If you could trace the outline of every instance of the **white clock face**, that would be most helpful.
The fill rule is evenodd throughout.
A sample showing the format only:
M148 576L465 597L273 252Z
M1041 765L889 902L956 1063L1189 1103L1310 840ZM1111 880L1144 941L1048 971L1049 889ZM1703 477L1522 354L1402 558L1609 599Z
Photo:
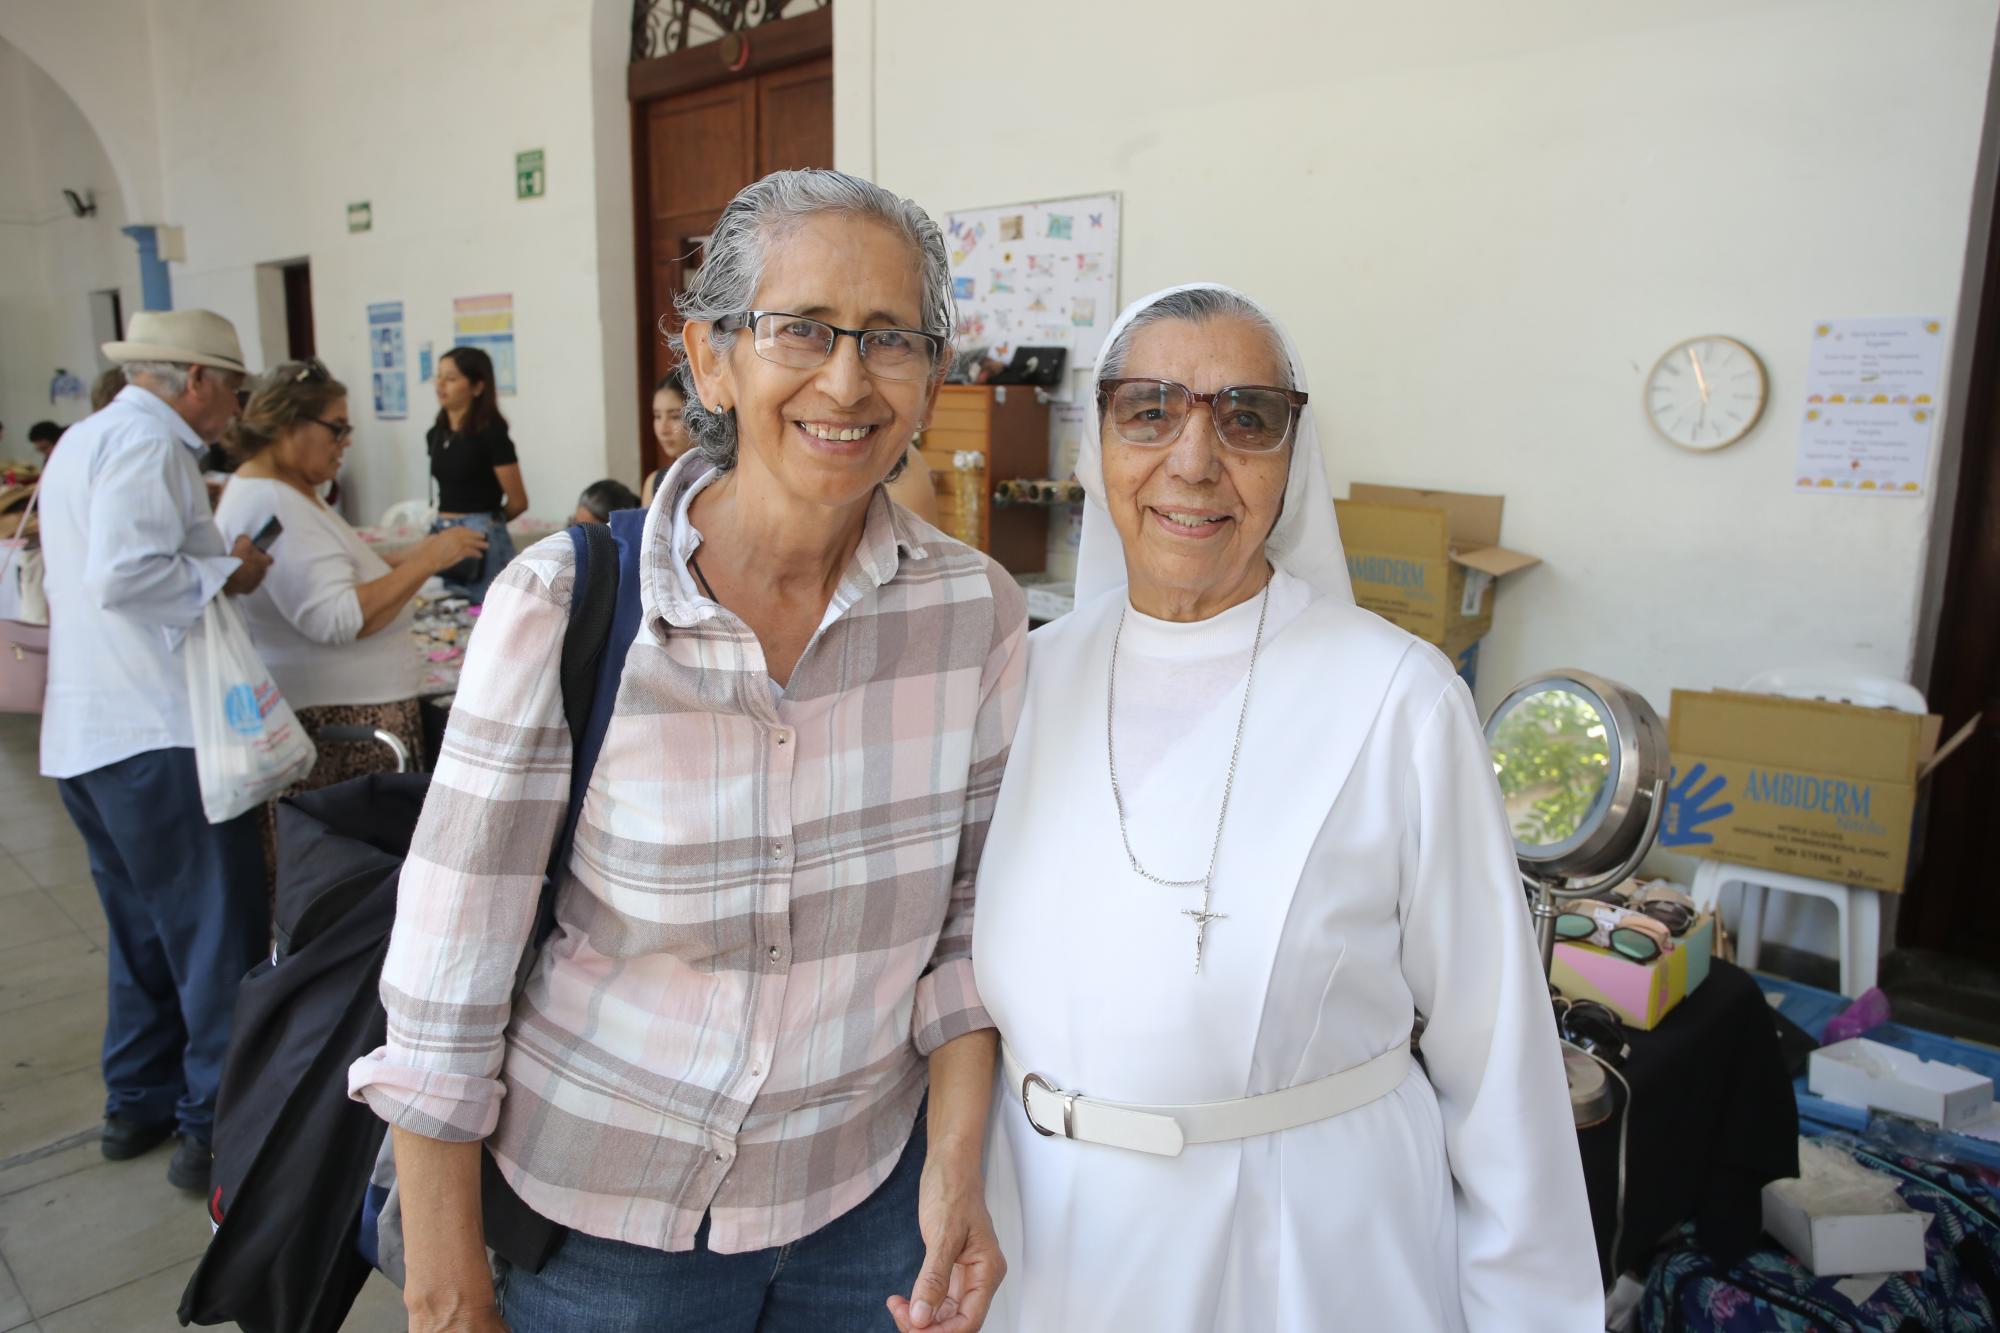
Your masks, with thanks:
M1665 438L1681 447L1706 451L1725 447L1744 437L1759 420L1767 395L1767 381L1762 363L1745 344L1726 337L1712 336L1690 339L1669 350L1655 366L1645 385L1645 406L1650 421Z

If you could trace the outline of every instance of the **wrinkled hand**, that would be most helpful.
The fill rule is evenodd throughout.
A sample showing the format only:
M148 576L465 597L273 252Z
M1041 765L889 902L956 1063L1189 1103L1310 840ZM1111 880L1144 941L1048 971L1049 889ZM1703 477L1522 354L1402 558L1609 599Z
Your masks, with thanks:
M255 591L272 565L272 558L257 548L246 534L237 538L229 554L241 561L241 566L227 578L222 590L230 596L243 596Z
M489 545L484 534L462 526L444 528L426 539L432 571L440 573L467 558L483 554Z
M409 1333L510 1333L497 1308L490 1306L483 1309L445 1319L432 1319L412 1314L408 1323Z
M407 1290L405 1294L408 1333L510 1333L494 1300L491 1286L484 1283L473 1283L470 1289L447 1287L437 1291Z
M892 1294L886 1304L901 1333L977 1333L983 1323L996 1289L1005 1276L1006 1264L984 1202L984 1187L978 1171L943 1166L934 1158L927 1160L920 1185L919 1226L926 1244L926 1257L910 1298Z

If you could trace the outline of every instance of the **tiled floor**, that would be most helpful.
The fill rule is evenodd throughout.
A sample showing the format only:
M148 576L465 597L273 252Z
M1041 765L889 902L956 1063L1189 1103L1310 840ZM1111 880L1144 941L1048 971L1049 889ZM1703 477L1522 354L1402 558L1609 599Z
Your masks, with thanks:
M98 1068L105 1000L104 923L80 840L61 805L55 784L36 775L37 718L0 715L0 1333L37 1328L45 1333L162 1333L180 1328L174 1311L210 1231L201 1201L171 1188L164 1177L169 1147L122 1164L104 1161L96 1143L103 1093ZM374 1277L344 1327L354 1333L404 1329L399 1292Z

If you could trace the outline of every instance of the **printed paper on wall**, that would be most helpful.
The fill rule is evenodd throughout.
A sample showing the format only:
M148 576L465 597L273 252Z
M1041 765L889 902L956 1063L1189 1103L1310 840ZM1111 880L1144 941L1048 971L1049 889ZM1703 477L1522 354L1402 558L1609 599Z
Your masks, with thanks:
M1119 195L1106 194L954 212L944 220L959 321L957 342L961 349L983 347L996 359L1007 360L1018 346L1061 346L1068 349L1074 369L1093 367L1118 308Z

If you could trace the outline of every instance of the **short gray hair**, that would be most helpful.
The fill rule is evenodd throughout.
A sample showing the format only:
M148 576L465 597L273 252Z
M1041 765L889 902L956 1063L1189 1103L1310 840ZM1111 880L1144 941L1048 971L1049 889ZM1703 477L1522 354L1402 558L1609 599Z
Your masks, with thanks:
M808 218L819 213L844 213L878 220L908 240L921 266L921 330L950 341L954 308L946 249L941 229L920 206L862 178L830 169L776 171L740 191L726 206L706 242L701 264L691 284L674 302L682 319L712 323L752 308L772 246L790 236ZM715 412L699 401L698 392L688 393L682 419L693 445L720 470L734 467L739 452L735 411ZM675 355L685 358L685 339L662 319L661 329ZM710 344L718 353L727 349L734 335L711 329ZM939 358L938 373L950 365L948 353Z
M142 378L151 382L144 386L152 389L156 394L168 398L178 397L187 390L191 368L190 364L162 361L129 361L122 364L127 381L136 383Z
M1296 388L1295 377L1282 335L1265 311L1237 292L1214 288L1195 288L1171 292L1138 313L1105 348L1100 356L1097 375L1100 380L1122 376L1133 337L1141 329L1170 319L1201 324L1219 318L1241 318L1266 334L1283 382L1279 387Z

